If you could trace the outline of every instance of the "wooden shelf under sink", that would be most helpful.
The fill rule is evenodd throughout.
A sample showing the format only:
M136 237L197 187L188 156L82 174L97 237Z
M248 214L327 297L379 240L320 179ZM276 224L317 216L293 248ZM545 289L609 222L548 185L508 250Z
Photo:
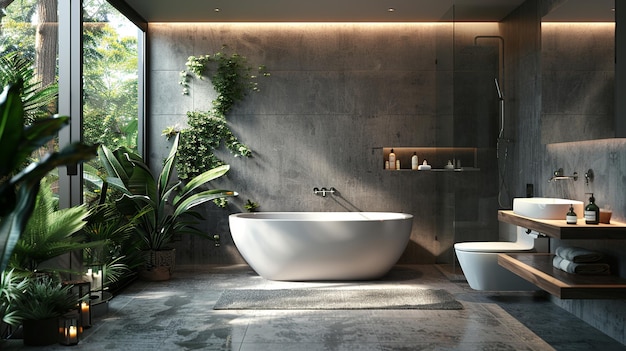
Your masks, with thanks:
M584 219L579 219L577 225L570 225L566 224L565 219L559 220L540 220L519 215L510 210L499 210L498 215L499 221L508 223L527 228L557 239L601 239L626 240L626 224L614 221L610 224L603 224L591 225L585 224Z
M626 279L611 275L580 275L567 273L552 266L553 254L545 253L499 253L498 258L498 264L556 297L563 299L626 299Z
M539 288L561 299L626 299L626 279L612 275L581 275L568 273L553 267L552 262L554 255L549 253L499 253L498 258L499 265L530 282ZM539 220L518 215L509 210L499 210L498 215L499 221L508 223L540 232L550 237L564 240L571 239L593 239L626 240L626 224L614 221L610 224L586 225L583 219L579 219L577 225L568 225L564 220Z

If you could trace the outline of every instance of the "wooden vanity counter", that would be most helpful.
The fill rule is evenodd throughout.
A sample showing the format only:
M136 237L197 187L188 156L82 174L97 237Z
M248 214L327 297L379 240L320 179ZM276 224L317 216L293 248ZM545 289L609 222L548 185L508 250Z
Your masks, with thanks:
M499 265L521 277L554 296L563 299L626 299L626 279L613 275L582 275L568 273L553 267L552 262L554 254L548 253L499 253L498 258ZM570 239L621 240L626 240L626 224L613 221L609 224L587 225L583 219L579 219L577 225L568 225L564 220L539 220L518 215L511 211L501 210L497 212L499 221L512 224L539 232L553 238L564 240Z
M613 221L609 224L603 224L591 225L585 224L584 219L578 219L577 225L566 224L565 219L561 220L540 220L522 216L516 214L510 210L499 210L498 215L499 221L512 224L537 231L551 237L559 239L595 239L626 240L626 224Z

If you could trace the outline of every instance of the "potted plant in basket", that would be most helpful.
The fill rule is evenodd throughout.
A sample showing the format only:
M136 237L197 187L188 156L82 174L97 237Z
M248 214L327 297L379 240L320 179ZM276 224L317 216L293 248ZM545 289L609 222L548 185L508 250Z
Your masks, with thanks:
M138 247L146 253L146 263L144 269L140 270L140 277L152 280L166 280L170 278L174 262L174 253L170 246L175 235L184 234L193 234L211 239L211 236L193 227L201 217L194 208L209 201L222 198L236 196L235 191L215 189L195 191L209 182L224 175L230 169L228 165L219 166L194 177L184 184L179 181L171 181L179 140L179 133L174 139L170 152L158 177L155 177L141 157L126 147L121 147L113 151L102 145L98 151L100 159L108 174L107 181L111 188L121 191L122 195L116 200L117 208L122 214L136 218L135 230L138 235Z

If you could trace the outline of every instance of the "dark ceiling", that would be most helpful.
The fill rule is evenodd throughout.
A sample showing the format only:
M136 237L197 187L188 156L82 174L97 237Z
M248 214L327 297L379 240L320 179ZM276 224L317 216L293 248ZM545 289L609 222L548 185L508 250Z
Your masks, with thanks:
M447 18L451 19L451 7L455 4L455 16L475 21L497 21L501 19L522 3L525 0L371 0L320 0L312 1L290 0L151 0L125 0L130 6L149 22L432 22Z
M458 21L499 21L525 1L523 0L320 0L312 1L290 0L126 0L124 1L148 22L433 22L454 19ZM615 0L568 0L548 17L553 21L613 21L614 15L610 10L613 6Z
M312 1L290 0L123 0L148 22L434 22L454 19L458 21L499 21L525 1L523 0L321 0ZM615 0L567 0L562 6L551 13L548 19L552 21L613 21L614 14L611 10Z

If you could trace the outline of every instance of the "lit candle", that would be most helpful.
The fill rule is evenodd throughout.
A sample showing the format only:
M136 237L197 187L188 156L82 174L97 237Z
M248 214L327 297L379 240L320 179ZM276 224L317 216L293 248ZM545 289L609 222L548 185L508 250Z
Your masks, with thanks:
M92 290L95 290L100 291L102 288L102 270L98 270L98 272L96 273L92 273L93 282L92 285Z
M75 341L73 340L77 338L77 330L76 326L72 326L74 325L70 326L69 327L69 335L70 341Z
M83 301L82 303L81 301L81 324L83 328L87 328L91 326L90 315L90 307L89 303Z

